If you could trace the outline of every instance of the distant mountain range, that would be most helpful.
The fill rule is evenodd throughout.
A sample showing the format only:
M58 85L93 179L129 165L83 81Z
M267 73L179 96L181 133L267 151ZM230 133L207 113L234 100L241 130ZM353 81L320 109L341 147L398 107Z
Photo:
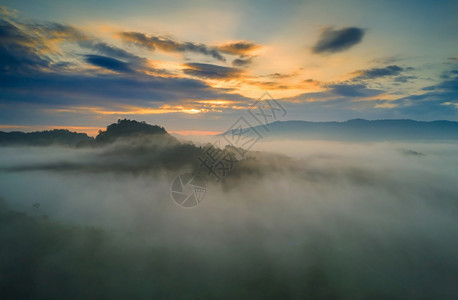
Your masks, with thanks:
M262 126L256 126L252 128L265 137L282 138L327 140L348 141L425 141L452 140L458 140L458 122L441 120L428 122L403 119L376 120L372 121L363 119L354 119L343 122L319 122L297 121L279 121L271 123L266 128ZM222 134L237 134L240 130L235 129L231 131ZM251 130L246 130L247 134L256 134Z
M378 120L372 121L361 119L355 119L342 122L319 122L297 121L278 121L267 125L267 129L261 125L252 128L263 136L282 139L305 139L351 141L425 141L458 140L458 122L450 121L433 121L429 122L409 120ZM28 133L22 132L0 132L0 146L17 145L45 146L55 144L70 146L95 146L110 143L120 138L127 138L148 135L153 135L170 139L175 139L162 127L132 120L123 119L106 127L106 131L102 131L94 138L84 133L78 133L60 129ZM235 129L222 134L240 134L240 130ZM245 128L243 132L254 134L254 132Z

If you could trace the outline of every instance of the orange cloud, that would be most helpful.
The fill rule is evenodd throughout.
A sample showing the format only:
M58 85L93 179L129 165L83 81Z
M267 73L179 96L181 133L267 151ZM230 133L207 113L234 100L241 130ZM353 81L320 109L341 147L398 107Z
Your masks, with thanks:
M46 111L55 112L70 112L72 113L89 112L96 114L107 115L150 115L154 114L175 113L181 113L194 114L208 112L208 109L200 108L188 107L181 105L164 105L157 108L153 108L130 106L121 106L119 110L113 110L108 108L98 107L75 107L60 109L49 109Z
M218 49L223 52L230 54L237 55L241 55L245 56L250 54L261 47L261 46L252 42L244 41L235 41L237 42L232 42L228 43L218 46Z

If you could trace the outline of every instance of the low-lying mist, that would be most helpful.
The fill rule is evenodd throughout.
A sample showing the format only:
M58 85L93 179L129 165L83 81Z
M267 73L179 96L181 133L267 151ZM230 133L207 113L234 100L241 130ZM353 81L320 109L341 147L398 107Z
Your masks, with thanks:
M0 298L139 299L350 299L454 299L458 294L456 280L458 276L458 143L349 143L318 141L287 141L263 140L256 145L244 160L236 162L233 171L220 182L206 176L207 192L204 201L192 209L181 208L172 201L170 194L171 180L180 173L198 167L196 147L184 143L125 141L97 148L44 147L0 147L0 263Z

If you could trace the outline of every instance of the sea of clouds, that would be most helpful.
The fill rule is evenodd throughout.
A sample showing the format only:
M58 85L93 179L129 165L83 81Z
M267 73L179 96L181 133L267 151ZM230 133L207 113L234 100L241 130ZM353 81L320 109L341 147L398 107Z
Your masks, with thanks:
M219 182L208 177L205 200L194 208L184 209L175 204L170 197L170 180L190 167L186 164L171 167L152 163L143 168L142 161L154 162L154 157L172 149L173 145L135 148L119 143L100 148L36 147L0 147L0 195L10 211L23 212L37 220L41 239L24 242L31 235L29 226L2 222L0 238L9 243L0 247L2 257L14 257L15 261L0 259L0 271L16 270L17 277L0 277L0 283L21 287L25 278L33 285L30 294L38 297L64 296L68 289L47 282L66 275L76 296L93 297L102 290L112 298L131 296L138 298L228 298L241 297L254 299L281 298L301 299L306 298L344 299L381 298L451 299L457 296L458 260L458 143L347 143L327 141L269 140L258 142L246 161L236 163L232 172ZM101 231L100 243L96 243L96 258L89 263L74 261L74 256L88 250L83 246L72 246L75 240L85 240L87 227ZM33 252L33 265L27 264L29 252L22 255L11 253L21 242L25 248L40 245L50 237L65 240L61 250ZM70 238L62 238L52 226L78 228L82 233ZM92 286L85 281L86 268L101 273L94 277L99 286ZM75 264L84 271L74 272Z

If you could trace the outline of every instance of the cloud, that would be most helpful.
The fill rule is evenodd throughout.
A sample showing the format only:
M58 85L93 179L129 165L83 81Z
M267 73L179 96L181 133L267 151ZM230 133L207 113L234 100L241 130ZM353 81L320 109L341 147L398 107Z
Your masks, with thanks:
M218 49L222 52L229 54L238 55L242 55L244 56L249 54L253 51L261 47L261 46L252 42L244 41L239 41L237 42L229 43L218 47Z
M190 42L179 42L166 37L152 35L148 36L142 33L136 32L122 32L118 34L123 41L141 46L153 52L156 48L162 51L167 52L192 52L210 56L220 61L226 61L217 48L208 46L204 44L198 44Z
M357 75L354 79L354 80L361 79L372 79L389 76L393 76L398 75L406 69L396 65L392 65L381 68L375 68L363 70L360 70L353 73Z
M72 26L55 22L38 23L34 22L35 23L23 23L24 28L31 32L35 32L43 38L41 39L53 40L57 40L61 41L63 40L72 42L89 39L91 38L86 34L76 28Z
M205 100L209 99L238 100L246 101L248 98L235 94L228 94L228 89L213 88L200 80L170 75L167 71L154 69L146 58L140 57L128 51L110 44L79 29L69 25L50 22L42 23L24 22L18 19L0 20L0 118L5 122L21 123L25 120L54 117L75 112L75 116L95 114L100 113L96 111L65 110L69 107L91 106L104 107L106 111L116 111L125 112L125 109L113 109L116 105L128 103L135 106L151 108L158 107L157 103L164 102L176 105L191 98ZM221 69L216 72L220 77L238 73L236 68ZM88 68L87 63L117 73L97 72ZM58 104L62 112L51 114L49 109ZM212 77L204 71L209 71L208 65L205 70L201 69L199 75ZM192 110L193 106L172 111ZM188 44L184 44L184 49L194 49ZM214 67L213 77L217 76Z
M281 79L290 78L296 76L296 74L286 74L280 73L276 72L278 73L274 73L266 75L264 76L276 79ZM312 80L311 78L310 80Z
M0 19L0 70L7 73L16 72L25 72L34 71L39 69L48 67L50 62L49 58L39 53L39 48L34 46L37 44L33 37L26 34L16 26L9 22Z
M449 78L435 85L426 87L421 90L427 91L436 90L436 91L453 92L458 93L458 76L453 78Z
M252 62L252 57L248 57L250 58L242 58L234 59L232 63L233 66L240 67L245 67L251 64Z
M13 9L8 8L3 6L0 6L0 16L11 17L15 17L17 15L17 11Z
M92 50L99 54L127 61L138 69L142 68L144 69L151 68L145 66L146 59L137 56L123 49L111 45L87 34L72 26L62 24L53 22L43 23L26 23L15 20L10 22L3 20L0 23L0 37L2 40L0 47L0 68L6 72L22 72L41 69L48 69L48 71L60 71L76 64L65 61L54 61L66 54L61 52L59 46L63 43L73 43L84 49ZM95 65L102 63L101 58L91 57L92 53L87 56L86 62L93 61ZM103 66L108 69L112 67L117 69L126 71L119 62L116 67L113 60L111 67L107 65ZM105 64L110 64L106 60ZM60 54L56 57L54 54ZM49 58L53 55L53 59Z
M109 112L127 112L127 110L117 109L116 105L128 103L134 106L158 108L161 104L181 105L188 99L248 100L248 98L235 94L239 81L227 88L214 88L202 79L217 79L221 80L242 79L244 85L257 89L283 90L287 89L305 91L313 84L314 89L325 88L323 92L303 94L307 103L317 101L325 108L329 106L336 110L333 116L340 119L336 105L345 106L351 110L356 104L353 98L373 97L385 91L372 88L355 80L388 78L399 84L416 78L407 73L411 68L396 65L392 62L375 67L357 71L352 81L328 83L301 81L304 77L292 78L303 74L284 74L278 73L262 76L250 76L245 68L256 58L251 54L262 46L250 41L240 41L210 45L178 41L172 38L133 32L125 32L119 35L125 43L118 44L98 37L92 32L74 26L52 22L34 22L17 18L13 15L6 17L1 15L0 27L0 119L5 120L27 120L35 113L43 118L41 111L55 103L64 107L89 106L103 107ZM437 109L437 116L456 118L456 91L449 89L457 83L452 80L458 70L449 71L444 79L448 80L423 89L422 99L413 97L397 101L389 101L370 99L360 111L371 115L374 104L386 112L383 118L391 116L388 107L401 115L412 109L410 116L422 119L422 113L430 109ZM145 52L133 49L130 44L137 44L146 49L170 52L191 52L203 54L221 61L226 57L232 65L204 63L187 63L182 74L176 66L163 61L156 64L174 68L170 72L152 67L152 61L140 55ZM349 46L341 41L350 28L337 30L329 28L323 34L319 53L334 52ZM295 101L302 99L299 95ZM61 116L65 113L54 113Z
M203 78L210 79L231 79L240 77L243 72L244 71L238 68L226 67L211 64L197 63L190 63L185 65L187 69L183 69L185 74Z
M119 60L105 56L97 55L85 55L85 61L93 65L117 72L129 73L134 71L130 68L129 64Z
M127 51L117 47L115 47L104 42L102 42L95 40L83 40L85 41L80 41L78 44L82 47L94 50L101 54L103 54L109 56L116 57L122 59L126 59L138 61L145 61L145 59L137 56Z
M147 102L170 102L184 100L192 98L197 99L228 99L243 100L247 98L241 96L227 95L225 90L213 88L199 80L187 78L166 78L137 74L136 76L122 77L115 74L105 74L95 75L75 74L39 73L24 75L12 75L0 74L0 95L1 103L13 103L20 102L40 104L66 104L70 105L85 104L125 102L143 104Z
M121 48L109 44L95 37L89 35L73 26L53 22L43 24L35 23L25 26L31 31L38 31L42 35L43 43L55 41L66 42L73 42L82 48L93 50L100 54L120 59L124 59L134 62L142 63L146 60Z
M398 55L390 55L392 56L388 56L376 58L371 61L378 64L392 64L394 63L405 59L405 57Z
M394 80L396 82L404 83L408 82L411 79L415 79L418 77L414 76L397 76L399 77L395 77Z
M339 84L335 84L327 85L326 87L333 93L340 96L351 97L370 97L378 95L384 93L384 91L376 89L373 89L367 88L367 86L363 84L351 84L341 83Z
M421 90L425 91L425 94L411 95L393 101L397 106L396 110L398 113L408 117L431 120L438 119L442 119L446 118L450 120L458 120L458 77L449 79L445 80L435 85L426 87Z
M232 61L232 65L236 67L246 67L253 62L253 56L249 56L252 52L261 47L261 46L252 42L244 41L234 42L225 44L218 47L219 50L224 53L234 55L239 55L239 58L237 58Z
M361 42L364 35L364 30L356 27L349 27L338 30L335 30L331 28L326 28L321 34L319 39L316 44L312 49L313 53L319 54L324 53L334 53L343 51L348 49Z

